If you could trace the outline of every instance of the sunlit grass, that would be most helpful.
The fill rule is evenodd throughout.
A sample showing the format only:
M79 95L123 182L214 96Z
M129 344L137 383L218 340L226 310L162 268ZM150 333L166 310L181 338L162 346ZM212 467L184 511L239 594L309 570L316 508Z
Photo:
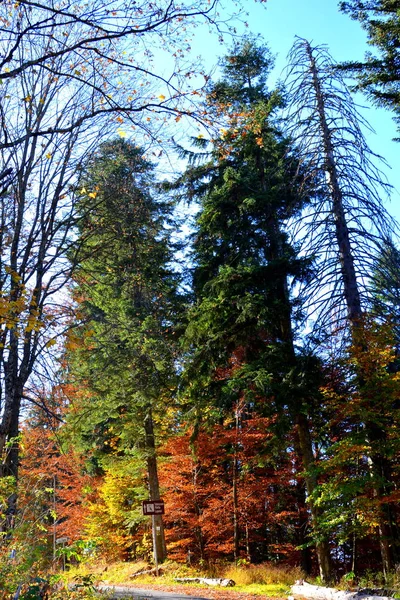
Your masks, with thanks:
M175 579L179 577L218 577L232 579L236 584L234 588L228 588L237 592L282 598L288 594L291 585L302 576L301 569L294 567L281 567L267 563L259 565L247 565L239 566L222 564L209 570L205 568L199 569L183 564L167 561L161 568L161 575L158 579L152 574L142 575L138 577L131 577L135 573L152 568L145 562L137 562L131 563L123 562L107 563L103 562L87 563L71 568L66 575L70 581L79 576L93 574L96 581L112 585L130 584L139 587L143 585L152 585L156 584L171 587L178 585ZM189 583L191 587L204 589L204 585ZM228 592L227 588L213 588L223 591Z
M289 596L290 587L285 584L275 583L277 584L258 584L236 585L233 589L238 592L242 592L248 594L252 594L265 596L270 597L276 597L280 598Z

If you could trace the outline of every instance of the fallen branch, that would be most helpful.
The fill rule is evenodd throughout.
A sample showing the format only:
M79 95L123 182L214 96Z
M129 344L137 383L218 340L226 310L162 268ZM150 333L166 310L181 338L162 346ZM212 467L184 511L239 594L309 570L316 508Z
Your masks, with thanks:
M289 596L289 600L294 600L298 598L309 600L392 600L392 596L373 595L373 590L360 590L356 592L350 592L319 586L312 585L305 582L297 582L291 589L291 596Z
M183 578L174 578L174 581L181 583L197 583L212 586L232 587L235 586L235 582L230 579L215 578L189 577Z
M136 572L130 575L130 578L135 578L144 575L148 575L157 574L157 569L155 568L151 568L151 569L139 571L140 572ZM161 567L158 568L158 573L161 574L162 574L162 570L163 571Z

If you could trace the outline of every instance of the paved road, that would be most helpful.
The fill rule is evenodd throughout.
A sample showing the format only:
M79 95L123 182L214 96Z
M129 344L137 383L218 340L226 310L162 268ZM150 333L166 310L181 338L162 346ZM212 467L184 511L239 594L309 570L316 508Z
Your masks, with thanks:
M96 589L100 592L106 592L110 599L133 598L144 600L148 599L151 600L207 600L200 596L189 596L185 594L179 594L172 592L166 592L159 590L142 589L119 585L103 585L96 586Z

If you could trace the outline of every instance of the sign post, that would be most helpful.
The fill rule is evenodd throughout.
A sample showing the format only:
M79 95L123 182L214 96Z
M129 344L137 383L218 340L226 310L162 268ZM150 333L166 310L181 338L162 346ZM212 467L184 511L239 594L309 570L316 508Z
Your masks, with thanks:
M143 501L142 505L143 515L147 515L152 516L152 531L153 547L154 559L156 571L157 578L159 574L158 565L157 536L157 532L156 521L155 516L164 514L164 502L161 500L155 500L153 501Z
M160 576L159 575L158 556L157 540L156 523L155 519L155 515L153 512L152 517L152 531L153 545L154 563L155 561L156 577Z

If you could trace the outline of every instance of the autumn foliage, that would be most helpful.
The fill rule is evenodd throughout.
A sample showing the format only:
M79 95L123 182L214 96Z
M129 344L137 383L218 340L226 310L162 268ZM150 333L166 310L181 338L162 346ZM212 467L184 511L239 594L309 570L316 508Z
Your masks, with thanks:
M161 482L165 490L167 538L171 555L183 561L189 554L195 560L220 558L224 556L229 559L234 556L234 521L238 523L240 557L252 562L264 559L278 560L282 559L296 561L296 523L298 508L296 501L296 485L293 479L293 457L290 453L274 457L270 454L273 435L269 430L270 420L265 418L247 418L236 428L230 423L216 425L208 430L201 430L193 441L189 432L171 440L164 449L167 459L162 465Z

